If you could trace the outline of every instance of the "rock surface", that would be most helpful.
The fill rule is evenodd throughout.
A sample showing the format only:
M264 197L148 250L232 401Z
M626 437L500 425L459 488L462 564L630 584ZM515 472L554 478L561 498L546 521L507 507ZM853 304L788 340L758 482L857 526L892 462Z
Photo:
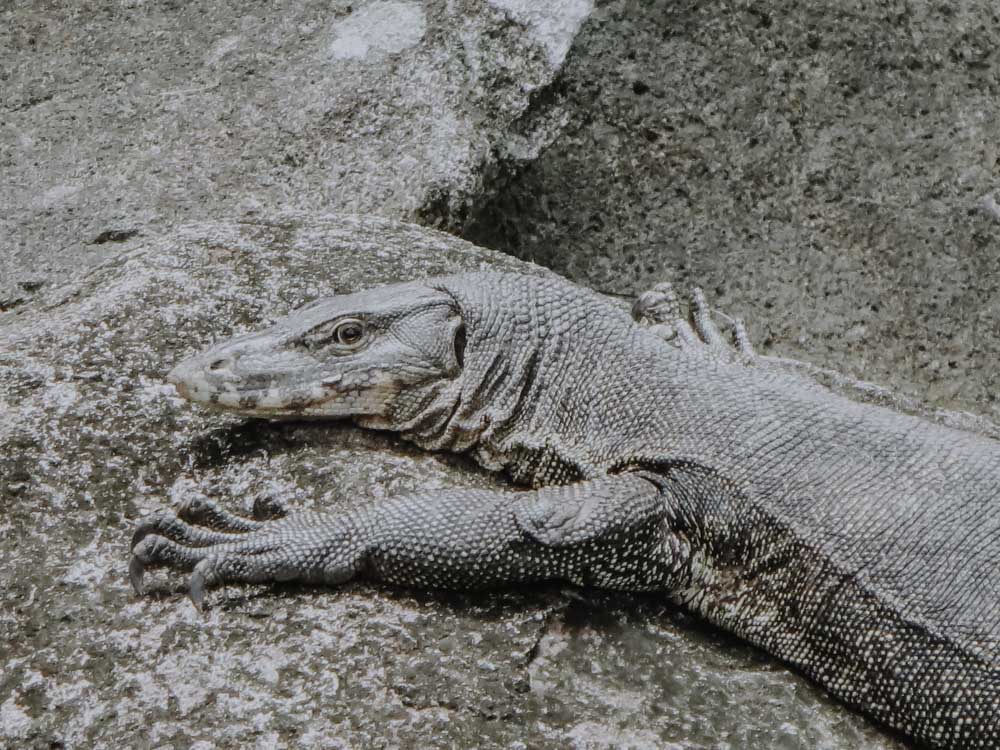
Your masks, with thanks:
M557 0L539 11L514 0L463 0L425 3L414 0L289 0L255 5L249 13L244 2L145 2L141 0L75 1L0 5L0 120L0 310L14 306L42 282L54 283L115 254L118 243L139 232L151 234L177 223L285 209L373 213L449 226L465 213L500 159L507 163L535 153L556 125L532 116L532 101L544 93L592 4L589 0Z
M423 454L392 438L338 425L269 425L195 413L161 383L169 364L218 337L251 328L318 294L479 266L526 268L515 260L391 221L317 218L330 210L364 211L464 231L475 241L545 263L608 293L629 294L665 277L703 285L718 308L747 318L757 348L807 359L919 394L939 406L970 408L999 418L1000 220L997 9L990 2L782 3L481 0L284 1L270 4L91 0L4 5L0 11L0 463L0 747L429 747L886 748L899 746L757 652L692 623L654 597L625 597L544 587L471 596L432 595L356 585L334 592L289 587L229 590L202 619L163 577L159 595L137 601L127 588L127 540L137 516L199 491L241 508L262 494L327 508L424 486L497 482L460 459ZM287 206L303 211L297 218L268 219ZM69 288L56 285L100 266Z
M172 363L220 337L260 326L312 297L398 280L486 267L548 272L436 232L383 219L299 217L192 225L160 238L129 239L125 253L70 286L50 290L0 317L0 734L0 747L275 748L291 747L718 748L899 748L898 744L761 654L687 619L655 596L633 597L544 586L463 596L394 590L359 582L335 591L296 586L231 588L210 593L210 611L201 617L183 596L180 576L149 575L154 594L137 599L127 584L127 545L136 518L199 492L244 511L256 497L279 497L298 507L336 508L421 487L487 485L499 482L459 457L426 454L392 437L339 424L255 422L201 412L179 399L161 379Z
M696 2L613 0L598 7L578 34L552 90L553 107L561 107L566 124L556 141L483 205L465 235L474 242L541 263L601 291L631 294L665 278L704 286L720 309L745 317L759 346L919 394L941 406L976 409L1000 419L1000 208L1000 11L993 0L961 0L957 2Z

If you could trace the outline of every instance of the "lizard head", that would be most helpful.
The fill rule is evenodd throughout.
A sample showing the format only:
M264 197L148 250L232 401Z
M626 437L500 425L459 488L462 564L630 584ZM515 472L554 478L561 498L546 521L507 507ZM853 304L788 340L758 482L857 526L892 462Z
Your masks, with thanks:
M297 310L264 331L234 337L178 364L166 377L183 397L207 406L251 416L274 418L321 417L357 417L374 423L389 420L400 411L398 402L401 396L410 404L428 403L461 373L465 343L464 325L453 300L446 291L417 282L318 300ZM379 426L393 428L391 422Z

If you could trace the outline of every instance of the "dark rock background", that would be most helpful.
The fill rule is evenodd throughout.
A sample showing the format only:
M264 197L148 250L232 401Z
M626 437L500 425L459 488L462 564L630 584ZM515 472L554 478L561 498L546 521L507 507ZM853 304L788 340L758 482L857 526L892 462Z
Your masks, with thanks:
M1000 333L1000 7L988 0L955 2L645 2L617 0L601 4L582 28L553 87L566 123L557 141L500 187L465 232L467 239L538 262L601 291L631 295L665 278L703 286L718 307L745 318L758 345L916 393L938 404L999 415Z

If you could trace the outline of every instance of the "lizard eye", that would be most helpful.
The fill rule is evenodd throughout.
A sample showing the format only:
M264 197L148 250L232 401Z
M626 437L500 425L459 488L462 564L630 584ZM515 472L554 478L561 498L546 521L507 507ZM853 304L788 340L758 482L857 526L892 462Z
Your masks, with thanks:
M362 339L364 335L364 327L361 321L352 319L348 319L341 322L336 326L333 332L333 337L336 343L348 347L352 347L358 344Z
M353 318L348 318L318 326L303 337L301 342L306 348L315 350L332 344L341 349L353 350L359 348L366 340L366 328L363 321Z

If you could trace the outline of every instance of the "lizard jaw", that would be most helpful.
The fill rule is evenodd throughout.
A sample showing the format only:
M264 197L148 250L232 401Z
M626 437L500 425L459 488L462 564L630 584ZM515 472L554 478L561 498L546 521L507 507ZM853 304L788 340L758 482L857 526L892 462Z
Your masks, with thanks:
M337 376L324 378L321 382L304 382L300 384L279 386L273 382L250 388L239 387L237 381L223 377L217 377L200 358L193 358L180 363L171 370L166 377L167 382L173 385L179 395L189 401L218 409L262 416L285 414L293 415L315 404L329 400L341 378Z
M261 418L309 418L314 417L343 418L359 416L373 416L381 412L398 390L392 383L367 384L364 388L352 387L351 378L342 373L327 374L321 378L290 384L262 383L258 388L239 388L235 381L219 376L206 365L204 358L196 357L181 362L167 374L166 379L184 399L211 409Z

